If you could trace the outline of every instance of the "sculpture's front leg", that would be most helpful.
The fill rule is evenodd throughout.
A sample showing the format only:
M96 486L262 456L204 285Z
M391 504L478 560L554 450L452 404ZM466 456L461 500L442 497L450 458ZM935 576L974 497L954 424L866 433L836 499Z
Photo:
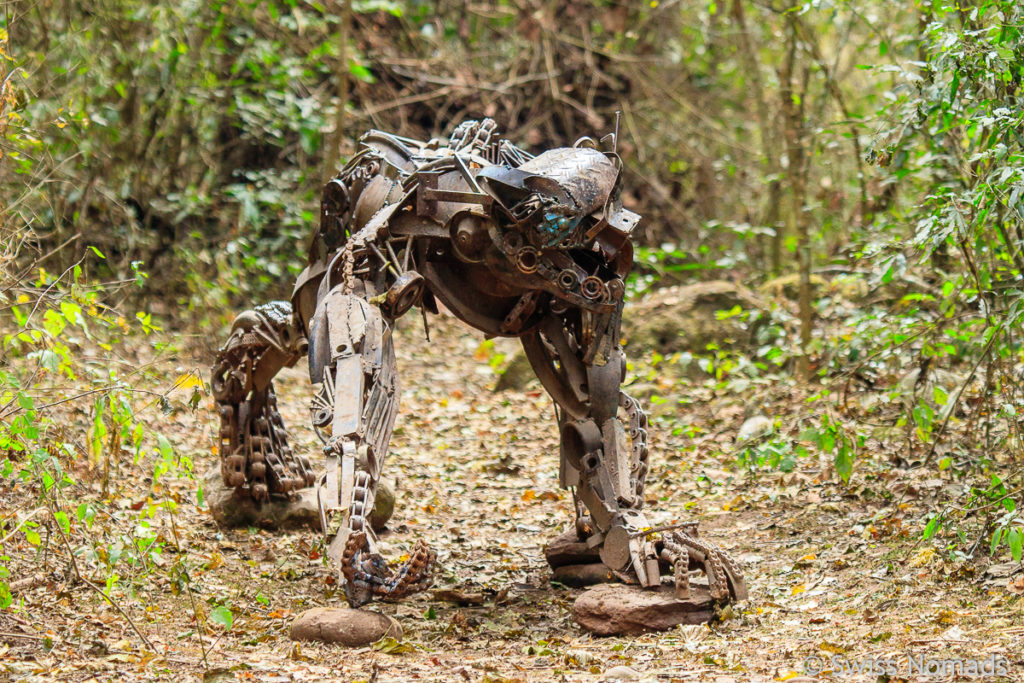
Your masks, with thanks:
M327 468L320 494L326 532L333 535L327 555L341 567L347 597L353 606L359 606L375 598L398 598L429 586L435 554L420 540L406 563L393 572L376 550L376 537L368 522L398 409L400 391L391 328L377 307L338 286L321 299L311 325L310 376L323 379L321 387L311 406L313 425L324 440Z
M564 420L562 427L563 470L575 483L577 495L587 509L593 528L587 544L600 546L601 561L612 570L647 587L660 586L661 577L656 546L641 531L650 527L642 510L644 484L647 470L646 415L635 401L619 390L625 367L625 356L617 348L605 364L585 366L589 398L587 415L573 420ZM619 419L620 407L627 422Z
M277 408L272 379L282 367L294 365L307 349L306 339L294 322L290 304L278 301L256 307L239 315L234 321L230 336L218 353L212 372L212 387L221 421L218 443L223 481L226 486L247 489L256 501L265 501L273 493L287 493L312 484L315 478L307 458L293 452L288 443L287 433Z

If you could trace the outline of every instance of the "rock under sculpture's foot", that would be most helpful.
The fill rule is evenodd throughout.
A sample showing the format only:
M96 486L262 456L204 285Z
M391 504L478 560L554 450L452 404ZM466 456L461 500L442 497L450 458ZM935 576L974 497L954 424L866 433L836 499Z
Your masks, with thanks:
M673 586L666 584L656 589L645 589L635 585L611 584L594 586L581 594L573 605L573 618L578 624L591 633L604 636L621 635L633 635L647 632L668 630L680 625L707 623L716 617L716 601L712 599L706 586L693 585L689 600L676 599Z
M705 623L715 618L719 608L731 602L745 601L748 596L740 565L721 549L699 538L695 524L688 524L680 527L649 532L649 538L660 537L653 541L658 552L662 573L661 585L646 589L635 585L615 585L597 586L586 591L575 601L573 612L574 619L587 630L598 635L620 635L665 630L679 625ZM565 562L592 550L568 532L554 540L545 551L550 561Z
M552 539L544 548L545 557L552 570L551 580L572 587L581 587L619 581L615 574L601 562L598 548L589 548L584 540L580 540L576 528L573 527Z
M208 471L203 480L204 498L217 525L225 529L255 527L274 531L297 529L308 529L318 532L322 532L322 525L316 487L306 487L285 495L271 495L267 501L261 502L254 500L247 490L224 485L220 466L215 466ZM393 514L395 501L394 485L388 478L380 481L369 521L372 529L377 532L383 530Z

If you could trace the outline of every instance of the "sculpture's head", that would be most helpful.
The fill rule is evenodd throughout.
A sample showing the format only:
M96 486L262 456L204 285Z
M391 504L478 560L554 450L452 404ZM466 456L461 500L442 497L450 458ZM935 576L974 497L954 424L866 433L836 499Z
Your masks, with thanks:
M597 234L607 227L628 235L639 220L638 215L623 209L618 198L619 161L615 154L606 154L589 147L552 149L518 166L492 166L483 168L476 176L480 185L495 201L496 218L507 226L516 228L530 244L540 249L556 247L577 248L588 246Z

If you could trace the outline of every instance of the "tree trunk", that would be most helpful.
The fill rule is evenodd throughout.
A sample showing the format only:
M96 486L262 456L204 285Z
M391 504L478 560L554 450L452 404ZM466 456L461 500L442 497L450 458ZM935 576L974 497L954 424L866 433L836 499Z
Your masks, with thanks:
M809 72L805 66L801 79L795 79L794 71L796 53L799 39L795 16L790 13L787 17L787 50L780 72L780 87L781 103L785 124L785 137L788 161L787 177L791 198L789 222L792 233L796 236L799 262L799 306L801 354L798 360L797 370L800 380L807 381L811 378L809 350L812 333L813 315L811 304L811 259L809 232L804 208L806 191L806 170L808 162L806 133L804 110ZM795 90L794 84L796 80L800 81L800 91Z
M340 156L340 147L343 139L347 105L349 97L349 79L350 67L349 62L348 37L351 18L351 0L341 0L341 13L338 40L339 44L339 54L336 74L338 93L338 105L336 113L334 129L329 135L325 144L323 173L322 178L324 183L330 180L338 171L337 167Z
M739 53L750 82L750 94L754 102L760 135L763 171L766 177L774 177L769 183L767 204L764 208L762 224L773 229L776 233L763 242L765 251L768 255L768 266L772 275L778 275L781 271L782 259L782 248L785 232L780 221L780 204L782 200L782 187L778 177L780 171L778 147L776 143L778 136L776 121L772 118L766 96L756 52L746 18L743 4L744 0L733 0L731 7L731 14L739 30Z

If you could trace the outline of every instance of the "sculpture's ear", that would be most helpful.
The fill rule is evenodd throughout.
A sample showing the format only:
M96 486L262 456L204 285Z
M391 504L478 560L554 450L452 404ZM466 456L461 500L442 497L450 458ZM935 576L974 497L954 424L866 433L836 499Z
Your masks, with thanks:
M518 203L532 192L525 182L532 174L507 166L489 166L480 170L475 177L478 183L484 191L503 207L507 210Z
M575 203L559 182L553 178L505 166L493 166L482 169L475 177L482 189L507 211L511 209L532 194L536 194L552 198L562 205L574 208Z
M606 216L609 225L616 230L625 235L629 235L640 221L641 217L640 215L621 206L618 202L616 207L611 207Z

